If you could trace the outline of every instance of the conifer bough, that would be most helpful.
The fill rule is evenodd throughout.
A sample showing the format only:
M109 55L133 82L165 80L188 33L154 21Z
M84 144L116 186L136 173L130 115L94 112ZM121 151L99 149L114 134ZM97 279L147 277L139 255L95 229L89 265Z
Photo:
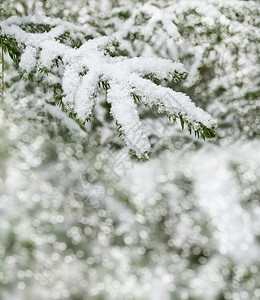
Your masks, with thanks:
M144 131L137 109L137 102L141 102L150 109L155 109L162 114L173 120L179 118L183 129L185 122L190 132L194 131L196 136L204 138L211 138L215 137L216 120L207 113L195 105L187 95L157 84L159 82L178 82L187 78L187 72L181 63L165 59L153 57L144 57L128 58L120 55L120 44L115 36L104 36L91 27L81 27L58 19L29 17L12 17L0 23L4 48L16 64L25 79L41 78L41 82L53 89L56 102L68 115L80 124L84 124L92 118L98 94L102 88L107 91L107 102L111 105L110 113L115 120L120 134L128 148L140 158L147 158L151 150L151 146L148 138Z

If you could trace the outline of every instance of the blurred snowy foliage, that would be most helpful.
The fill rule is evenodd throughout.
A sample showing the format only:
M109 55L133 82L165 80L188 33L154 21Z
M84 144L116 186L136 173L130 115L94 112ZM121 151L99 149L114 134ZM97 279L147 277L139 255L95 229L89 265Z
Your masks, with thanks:
M134 57L149 59L156 56L155 62L162 62L161 58L182 63L190 76L181 82L163 82L162 87L186 94L200 107L218 119L217 139L209 142L198 140L156 113L137 103L138 111L154 153L150 161L142 163L130 158L121 141L114 133L115 127L109 113L110 107L106 101L106 89L100 92L92 122L78 125L55 105L52 90L44 83L45 73L39 74L37 80L23 81L15 63L5 54L5 92L0 112L0 300L67 299L73 300L100 299L119 299L156 300L160 299L225 300L255 300L260 298L260 222L259 94L259 1L220 1L214 0L192 1L185 0L153 1L90 0L86 1L33 0L25 1L2 0L1 22L12 16L17 21L33 15L42 20L48 20L50 30L59 17L75 29L73 38L63 37L66 45L74 49L84 41L109 36L120 41L120 50L113 49L116 56L122 56L135 62L130 68L139 67L139 62ZM49 78L53 84L60 80L64 70L60 65ZM29 49L27 54L31 60L34 49ZM51 51L55 56L59 49L53 47ZM19 62L21 53L16 53ZM28 33L36 28L32 25ZM169 72L158 68L160 72Z

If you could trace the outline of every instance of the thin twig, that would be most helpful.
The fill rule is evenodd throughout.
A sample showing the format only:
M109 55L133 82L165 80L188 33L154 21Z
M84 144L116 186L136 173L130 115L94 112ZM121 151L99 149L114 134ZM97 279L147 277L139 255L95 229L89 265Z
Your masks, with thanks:
M3 102L4 96L4 55L3 44L3 40L1 35L0 34L1 44L1 55L2 71L2 86L1 90L2 100Z
M7 176L6 170L6 166L8 155L8 145L7 132L6 117L6 113L4 99L4 70L5 72L4 63L4 58L3 41L1 33L0 32L1 54L1 58L2 68L1 73L2 71L1 90L1 95L0 108L2 111L2 119L0 131L1 142L0 146L1 166L1 177L5 182L5 180Z

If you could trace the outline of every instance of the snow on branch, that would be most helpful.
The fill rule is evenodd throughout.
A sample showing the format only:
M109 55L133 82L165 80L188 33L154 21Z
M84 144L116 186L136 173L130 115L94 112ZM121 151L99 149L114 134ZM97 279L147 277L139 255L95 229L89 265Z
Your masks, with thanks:
M16 18L9 19L0 24L5 45L10 54L19 65L20 71L29 79L36 75L44 75L49 83L53 87L57 102L65 112L79 123L82 124L91 119L97 99L97 95L101 88L107 89L107 101L111 107L111 113L126 144L139 158L147 157L151 149L148 137L144 131L137 109L137 102L141 102L148 107L166 115L174 120L179 118L183 127L185 121L190 131L194 130L196 135L200 135L204 138L211 138L215 136L216 121L208 114L191 102L190 98L184 94L175 92L171 89L157 84L162 81L177 82L186 78L187 73L182 64L165 59L146 57L128 58L116 55L120 45L115 37L103 36L88 29L58 20L44 20L37 21L32 18Z

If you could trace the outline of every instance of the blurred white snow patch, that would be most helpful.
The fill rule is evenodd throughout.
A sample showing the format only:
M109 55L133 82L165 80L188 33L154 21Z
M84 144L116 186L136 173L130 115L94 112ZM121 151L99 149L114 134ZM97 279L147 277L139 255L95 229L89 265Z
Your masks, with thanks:
M195 155L192 162L193 168L193 173L196 179L195 191L200 204L210 215L214 226L218 229L216 238L218 239L220 252L224 255L231 255L237 259L257 258L257 250L254 244L253 225L249 213L243 209L239 202L239 192L235 181L229 168L229 161L234 160L241 162L250 157L252 160L259 152L260 146L257 142L253 145L247 142L247 144L237 143L228 147L213 147L209 146L204 148Z
M230 168L230 162L246 163L251 160L259 163L259 153L260 145L259 141L247 142L246 143L238 142L230 146L226 146L220 147L212 145L205 145L200 151L183 153L181 150L177 153L168 154L167 159L152 159L144 164L135 164L133 169L128 172L131 177L131 185L128 176L122 179L122 183L127 186L132 185L132 192L143 194L143 206L155 192L156 182L161 174L172 174L176 172L184 170L195 178L194 187L196 199L205 212L210 215L212 224L216 228L215 237L218 241L220 254L225 255L231 255L234 259L248 261L255 259L259 256L258 250L254 238L254 233L260 226L259 210L254 210L254 217L251 212L246 210L241 206L240 201L239 187Z

